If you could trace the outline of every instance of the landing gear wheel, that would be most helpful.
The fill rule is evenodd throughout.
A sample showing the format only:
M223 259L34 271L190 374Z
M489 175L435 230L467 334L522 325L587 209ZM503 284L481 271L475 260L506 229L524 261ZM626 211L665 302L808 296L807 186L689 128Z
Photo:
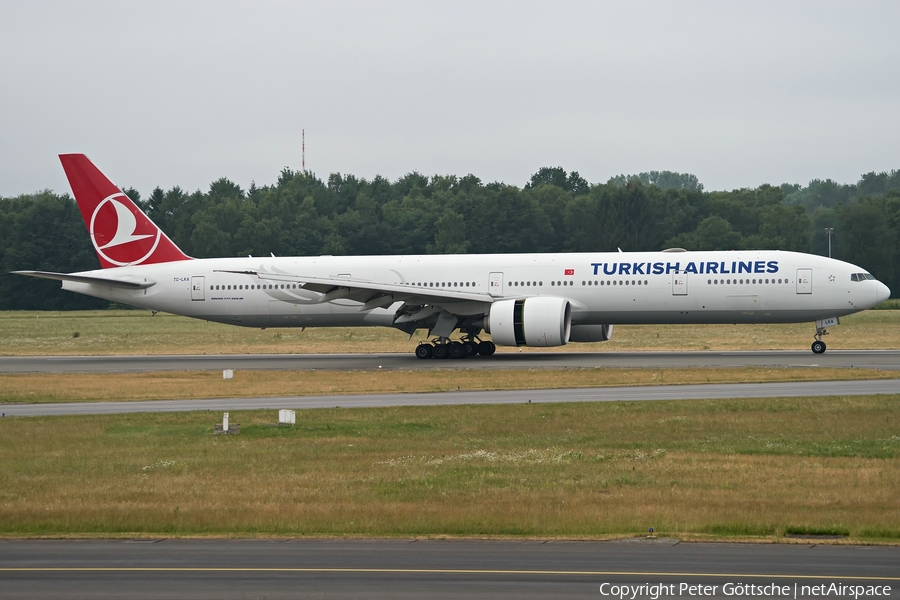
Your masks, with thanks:
M461 343L455 342L450 344L449 349L449 357L452 359L461 359L467 356L466 348Z
M483 341L478 344L478 353L482 356L490 356L495 353L496 348L495 343L488 341Z
M813 342L811 348L814 354L823 354L826 350L826 344L822 341L818 340Z
M478 354L478 343L473 341L466 341L462 343L465 348L467 356L474 356Z
M446 344L436 344L433 349L433 357L436 359L443 359L448 358L449 354L448 345Z
M434 351L434 347L430 344L424 343L416 347L415 353L416 357L420 359L429 359L433 357Z

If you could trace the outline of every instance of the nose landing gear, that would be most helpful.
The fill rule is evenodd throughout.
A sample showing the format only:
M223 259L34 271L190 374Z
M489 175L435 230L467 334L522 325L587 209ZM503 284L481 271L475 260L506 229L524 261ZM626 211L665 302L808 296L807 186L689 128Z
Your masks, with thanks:
M826 350L826 345L822 338L824 335L828 335L829 332L823 327L817 326L815 337L815 341L811 345L812 352L816 354L823 354Z
M832 317L830 318L820 319L815 322L816 329L815 340L811 347L812 351L816 354L823 354L826 350L826 344L822 341L822 337L829 334L829 331L825 328L840 325L840 319L837 317Z

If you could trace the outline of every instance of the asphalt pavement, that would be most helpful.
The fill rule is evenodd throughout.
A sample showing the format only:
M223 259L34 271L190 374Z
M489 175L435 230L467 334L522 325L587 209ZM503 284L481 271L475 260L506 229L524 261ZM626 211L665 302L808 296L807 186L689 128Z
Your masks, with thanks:
M412 353L356 354L176 355L119 356L28 356L0 357L0 373L30 373L178 371L193 370L356 370L393 369L506 369L619 367L624 368L663 368L777 366L857 368L900 370L900 350L831 350L819 355L805 351L680 352L499 352L490 357L476 357L459 360L417 359Z
M340 599L470 598L474 599L551 598L617 598L624 588L628 597L652 598L654 590L661 597L733 598L738 597L844 598L861 589L860 598L896 597L900 581L900 548L883 546L819 545L820 539L798 540L799 544L680 543L677 539L635 538L612 542L445 540L0 540L0 598L51 598ZM844 593L825 594L829 586Z

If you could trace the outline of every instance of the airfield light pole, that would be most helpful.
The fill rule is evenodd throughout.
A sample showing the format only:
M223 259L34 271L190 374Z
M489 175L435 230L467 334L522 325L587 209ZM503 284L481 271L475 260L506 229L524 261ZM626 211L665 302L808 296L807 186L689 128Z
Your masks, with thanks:
M305 174L306 171L305 166L305 129L302 129L302 170Z
M824 229L828 237L828 257L831 258L832 252L832 235L834 231L834 227L828 227Z

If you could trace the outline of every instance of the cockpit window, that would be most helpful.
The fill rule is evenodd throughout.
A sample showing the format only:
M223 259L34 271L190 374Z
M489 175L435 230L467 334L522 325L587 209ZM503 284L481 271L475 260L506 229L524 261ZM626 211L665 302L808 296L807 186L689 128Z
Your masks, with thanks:
M851 275L851 281L857 282L861 281L870 280L875 280L874 276L868 273L855 273Z

